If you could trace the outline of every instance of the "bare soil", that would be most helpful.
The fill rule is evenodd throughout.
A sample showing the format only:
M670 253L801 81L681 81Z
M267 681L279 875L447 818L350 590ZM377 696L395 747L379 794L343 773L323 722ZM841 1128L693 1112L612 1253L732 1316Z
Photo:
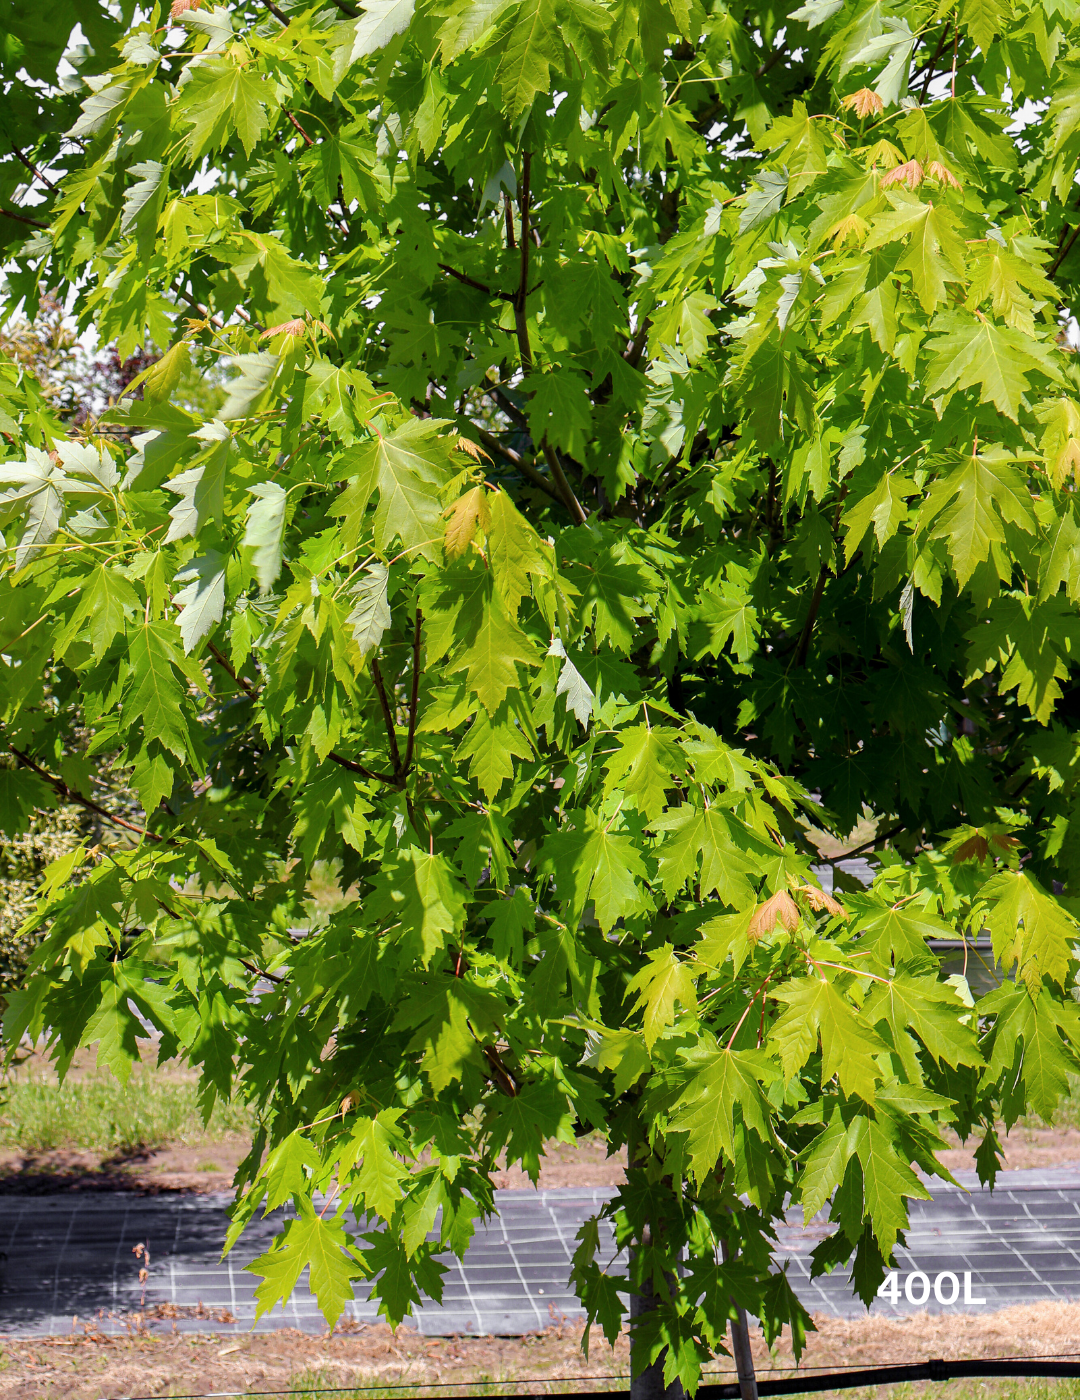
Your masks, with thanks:
M319 1338L292 1331L234 1336L159 1332L168 1325L134 1317L129 1319L129 1335L110 1339L87 1323L77 1322L69 1336L20 1341L0 1339L0 1400L88 1400L117 1395L187 1395L283 1391L292 1387L409 1386L421 1391L436 1384L442 1397L487 1383L530 1382L529 1390L558 1393L595 1376L616 1389L628 1373L629 1353L625 1334L613 1350L595 1336L587 1359L581 1350L581 1328L556 1321L546 1332L518 1338L423 1338L407 1327L365 1326ZM846 1321L819 1315L801 1365L818 1369L897 1364L931 1358L1042 1356L1075 1353L1080 1335L1080 1304L1042 1303L979 1316L917 1316L903 1320L869 1318ZM755 1332L754 1353L759 1377L778 1377L795 1364L785 1337L771 1355ZM933 1388L934 1400L950 1400L964 1384ZM715 1379L731 1379L730 1363L723 1356L716 1362Z
M21 1194L76 1190L129 1190L143 1194L223 1192L231 1189L233 1175L248 1145L234 1140L189 1146L177 1145L102 1158L86 1152L65 1150L36 1154L0 1150L0 1194ZM542 1162L538 1187L616 1186L625 1179L625 1152L608 1156L601 1140L587 1137L574 1144L551 1143ZM1025 1128L1018 1124L1005 1142L1007 1169L1043 1168L1080 1165L1080 1129ZM957 1146L941 1153L943 1163L950 1171L974 1169L973 1147ZM517 1165L496 1173L495 1183L499 1188L526 1189L533 1185L522 1169Z

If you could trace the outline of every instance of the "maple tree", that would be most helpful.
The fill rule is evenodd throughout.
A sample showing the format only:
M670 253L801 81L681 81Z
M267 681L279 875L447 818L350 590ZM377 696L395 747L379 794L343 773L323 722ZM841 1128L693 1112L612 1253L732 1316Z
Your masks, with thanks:
M3 741L19 766L0 772L5 833L57 798L110 809L95 774L127 774L142 814L114 812L117 836L48 868L29 928L45 932L25 986L8 999L6 1042L46 1035L62 1072L83 1043L124 1078L145 1021L201 1074L203 1106L238 1095L255 1106L259 1129L238 1178L230 1244L256 1212L291 1202L295 1212L256 1268L262 1310L286 1297L304 1271L331 1322L364 1279L392 1322L441 1287L440 1251L465 1249L502 1157L537 1175L545 1142L595 1130L629 1153L627 1181L604 1210L623 1254L606 1266L596 1220L581 1231L573 1279L591 1320L615 1337L634 1293L634 1369L660 1386L693 1388L740 1306L801 1345L809 1321L771 1253L788 1200L837 1225L813 1253L818 1272L851 1260L855 1289L869 1302L938 1159L947 1128L974 1142L985 1181L1000 1167L999 1123L1054 1111L1080 1047L1077 1003L1080 377L1058 325L1080 275L1074 185L1080 149L1080 13L1073 2L814 0L794 10L670 0L394 0L201 5L178 0L171 15L104 12L65 89L67 135L24 118L1 165L9 303L32 313L47 291L126 358L150 339L165 353L96 422L64 428L28 374L0 362ZM945 977L929 941L990 928L1001 985L975 1002L966 976ZM873 884L820 887L814 832L847 833L869 819ZM224 362L240 371L213 415L176 402L177 384ZM339 875L338 907L311 912L311 872L329 860ZM23 50L57 57L53 12L24 23ZM23 83L15 48L0 66L6 85Z

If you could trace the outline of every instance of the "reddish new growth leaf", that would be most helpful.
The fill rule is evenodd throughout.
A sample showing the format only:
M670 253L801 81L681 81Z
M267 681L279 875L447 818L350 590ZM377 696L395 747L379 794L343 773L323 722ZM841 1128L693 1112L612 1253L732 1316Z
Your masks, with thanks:
M924 177L924 169L918 160L913 159L898 166L881 177L880 188L885 188L895 185L903 185L912 190L916 189L921 183Z
M170 10L170 17L175 20L179 18L187 11L200 8L203 0L173 0Z
M843 916L845 911L842 905L827 892L815 886L805 885L800 890L813 910L817 912L826 911L833 916Z
M264 340L282 334L297 336L303 335L307 325L302 319L293 319L274 326L262 332L260 339ZM186 0L177 0L177 4L183 4Z
M847 110L853 110L856 116L863 119L871 115L881 114L884 110L884 104L882 98L872 89L864 87L853 93L846 96L842 99L841 106Z
M937 180L946 185L959 189L960 183L956 176L945 166L937 161L931 161L926 168L926 176Z
M747 936L754 940L773 931L778 923L789 931L794 931L798 926L801 917L799 909L791 895L786 891L781 891L771 897L760 906L751 920L747 930Z

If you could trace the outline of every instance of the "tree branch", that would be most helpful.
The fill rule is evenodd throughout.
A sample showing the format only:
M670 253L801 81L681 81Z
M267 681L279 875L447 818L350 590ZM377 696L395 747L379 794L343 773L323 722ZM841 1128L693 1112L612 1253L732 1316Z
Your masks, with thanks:
M18 212L4 208L0 208L0 215L41 230L47 230L49 225L36 220Z
M271 0L262 0L266 7L285 27L288 27L290 21Z
M533 360L527 322L526 307L528 284L530 237L529 232L531 152L523 152L521 181L519 191L520 233L520 277L518 293L514 301L515 323L523 372L527 375L533 372ZM556 450L545 441L541 447L562 501L577 524L584 523L587 517L568 482Z
M947 21L940 37L936 48L925 68L925 79L922 92L920 96L920 104L925 104L929 86L932 79L935 65L948 37L951 22ZM911 79L911 86L918 80L924 70L918 70Z
M492 396L507 415L524 434L529 435L529 427L527 417L522 411L498 385L488 386L486 391Z
M1071 250L1077 239L1080 234L1080 224L1072 232L1071 236L1060 250L1046 274L1048 278L1054 276L1059 267Z
M165 843L165 838L109 812L103 807L69 788L63 780L50 774L32 759L13 745L9 744L9 750L23 766L31 770L46 782L61 796L121 827L158 843Z
M494 290L488 286L458 271L445 263L440 262L436 265L446 273L464 284L485 294L490 298L503 300L514 303L516 299L515 294Z
M400 777L403 780L410 770L413 758L415 736L418 712L418 697L420 670L420 659L422 616L421 610L418 604L416 611L413 645L413 669L409 708L408 734L405 758Z
M373 655L370 664L373 679L380 703L388 738L396 784L401 772L401 760L393 717L389 705L386 691L377 659Z
M470 426L480 439L481 444L490 452L500 455L529 481L540 489L554 502L562 504L562 498L549 479L540 472L536 468L528 459L500 443L498 439L481 427L470 420Z
M315 144L313 140L304 129L295 116L291 111L286 110L285 115L303 139L307 147L311 147Z
M377 773L353 761L348 759L334 751L330 751L327 756L331 760L349 771L355 772L371 780L381 782L390 786L397 786L396 779L391 775Z
M651 323L648 318L643 317L640 325L623 353L623 357L626 363L635 369L639 364L647 342L648 334Z
M211 655L233 680L248 696L253 697L256 693L256 688L252 687L250 683L239 675L225 656L213 643L208 643L207 648Z
M799 668L805 665L816 617L819 611L828 574L828 569L824 564L821 568L811 601L809 612L800 635L793 660L794 667Z
M25 155L15 144L11 143L10 149L16 157L31 173L51 190L55 191L57 187L55 183L48 179Z
M831 858L822 856L818 858L821 863L836 864L842 861L850 859L876 847L880 843L889 840L905 831L906 827L901 824L884 833L877 834L866 842L852 850Z

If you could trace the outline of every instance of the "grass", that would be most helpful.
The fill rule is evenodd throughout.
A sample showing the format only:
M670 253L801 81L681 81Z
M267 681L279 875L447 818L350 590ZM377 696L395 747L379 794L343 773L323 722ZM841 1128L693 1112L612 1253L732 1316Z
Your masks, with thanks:
M344 1388L334 1385L335 1376L317 1371L303 1371L291 1379L288 1394L294 1400L317 1400L331 1393L339 1400L424 1400L428 1397L452 1400L456 1397L493 1395L503 1393L527 1395L585 1395L608 1390L629 1391L629 1384L624 1378L612 1377L586 1386L579 1380L562 1378L549 1380L480 1377L474 1380L432 1389L422 1384ZM1080 1400L1080 1380L1033 1379L1029 1381L955 1381L942 1384L929 1383L896 1385L888 1388L890 1400L951 1400ZM817 1392L820 1396L849 1400L876 1400L883 1387L862 1388L842 1391ZM701 1384L708 1385L713 1378L706 1376ZM763 1372L757 1379L767 1379Z
M0 1147L34 1153L62 1150L83 1150L104 1156L180 1143L192 1145L250 1133L251 1122L247 1107L216 1104L209 1125L204 1125L197 1105L196 1083L144 1067L137 1067L127 1085L121 1085L110 1073L94 1071L59 1086L53 1074L33 1070L17 1072L0 1091Z

